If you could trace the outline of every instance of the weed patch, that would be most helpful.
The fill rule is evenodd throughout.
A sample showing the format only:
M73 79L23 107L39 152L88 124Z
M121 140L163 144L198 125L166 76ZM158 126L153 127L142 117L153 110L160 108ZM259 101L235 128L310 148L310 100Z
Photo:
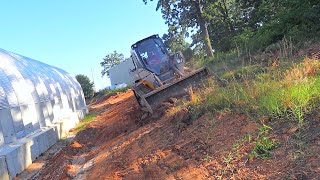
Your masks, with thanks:
M129 89L131 88L129 87L123 87L125 88L120 88L114 89L112 90L107 88L99 90L99 91L95 93L94 98L99 97L100 97L111 94L116 93L124 92L128 90Z
M92 121L93 121L96 116L96 114L92 113L88 113L90 114L87 114L83 120L73 129L73 132L77 133L85 129L87 124Z
M232 148L229 153L224 156L223 158L223 162L225 165L221 172L221 178L224 176L228 176L233 175L236 168L233 163L234 161L235 160L239 158L240 154L240 148L246 145L246 143L250 143L251 139L251 135L249 134L246 135L242 137L234 143Z
M269 134L269 130L272 130L272 128L268 126L264 125L261 127L259 131L260 131L257 138L257 141L252 143L255 145L253 149L249 155L249 158L253 158L254 157L258 158L265 159L272 157L271 151L279 145L279 143L267 137L265 137Z

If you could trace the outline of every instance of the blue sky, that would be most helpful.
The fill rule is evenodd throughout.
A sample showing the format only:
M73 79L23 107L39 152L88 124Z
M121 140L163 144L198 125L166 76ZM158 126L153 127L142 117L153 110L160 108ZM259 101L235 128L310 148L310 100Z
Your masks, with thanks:
M106 77L102 78L100 73L102 69L99 64L105 55L116 50L129 58L130 52L130 46L135 42L143 38L153 34L160 34L160 36L168 30L165 24L160 12L155 10L156 6L156 2L151 2L146 5L140 0L50 0L2 0L0 7L0 17L2 17L0 28L0 48L22 55L35 59L54 66L61 68L74 75L79 74L85 74L92 79L92 71L97 90L110 84Z

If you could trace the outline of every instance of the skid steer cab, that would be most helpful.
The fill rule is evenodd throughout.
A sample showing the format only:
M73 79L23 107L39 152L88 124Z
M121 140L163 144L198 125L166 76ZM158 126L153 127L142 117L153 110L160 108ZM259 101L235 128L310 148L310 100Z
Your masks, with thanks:
M207 76L208 72L206 68L202 68L190 74L186 75L184 71L185 59L183 55L180 51L174 54L171 54L169 48L166 47L161 38L157 35L152 35L135 43L131 47L131 58L135 67L130 71L130 75L134 81L133 90L138 102L142 109L152 113L155 108L162 102L171 97L178 95L178 93L182 93L187 86L195 84L198 81L202 79L203 75Z

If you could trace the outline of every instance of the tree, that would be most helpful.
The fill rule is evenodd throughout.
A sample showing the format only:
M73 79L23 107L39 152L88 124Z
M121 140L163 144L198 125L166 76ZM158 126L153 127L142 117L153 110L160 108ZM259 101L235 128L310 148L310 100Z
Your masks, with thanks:
M168 34L164 34L162 38L164 42L170 49L172 53L177 53L175 52L181 51L184 56L186 60L187 61L191 60L194 54L190 44L186 42L184 37L182 34L178 35L175 36L169 33Z
M244 10L240 17L245 26L249 31L252 36L248 38L256 49L263 49L269 45L277 42L285 38L290 38L294 42L301 42L307 38L319 37L320 33L320 9L319 0L260 0L256 1L250 0L237 0L240 4L239 8Z
M93 90L94 84L94 83L90 81L90 79L86 76L81 74L77 74L79 75L76 75L76 78L80 85L81 85L85 98L89 98L93 97L94 93L94 88Z
M300 42L304 39L314 38L320 36L320 9L319 0L156 0L143 0L144 3L154 1L158 2L156 10L160 9L166 24L168 25L168 32L165 37L165 41L176 49L183 46L183 37L189 37L189 33L191 33L192 42L191 46L203 47L209 57L212 56L212 48L216 51L228 51L236 47L243 47L255 50L262 50L269 45L277 42L285 38L289 38L294 42Z
M205 8L206 15L205 13L205 15L208 23L209 31L209 35L211 39L211 41L215 42L214 50L218 51L225 50L229 50L230 46L231 38L235 35L236 31L235 22L237 22L237 20L238 16L234 14L235 8L235 4L234 0L216 0L209 3L208 2Z
M114 52L109 54L105 56L106 57L102 59L104 60L99 64L103 67L103 70L101 72L102 76L107 75L109 78L109 70L116 65L120 64L121 62L125 60L124 57L124 56L121 52L120 54L115 51Z
M173 33L167 33L162 36L162 39L167 46L170 47L170 51L171 49L172 53L174 53L178 51L182 51L187 44L185 41L184 36L182 34L176 35L171 34Z
M204 43L207 54L209 57L213 57L213 52L207 24L205 17L205 13L203 8L205 7L207 3L212 2L208 0L158 0L158 2L156 10L161 9L162 14L165 21L169 28L169 33L172 33L173 35L182 34L188 36L188 29L196 30L200 32L202 37L202 42ZM144 3L147 4L148 0L143 0ZM148 1L154 1L150 0Z

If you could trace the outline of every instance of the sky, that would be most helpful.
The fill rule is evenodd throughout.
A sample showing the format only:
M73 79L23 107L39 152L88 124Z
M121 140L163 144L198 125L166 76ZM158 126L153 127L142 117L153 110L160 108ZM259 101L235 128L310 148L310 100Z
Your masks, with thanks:
M126 57L130 57L130 48L132 44L139 40L151 35L156 34L162 35L167 32L167 27L162 18L161 12L156 10L156 2L150 2L146 5L140 0L45 0L1 0L0 11L0 17L2 17L0 25L0 48L61 68L73 75L82 74L87 75L91 80L95 82L95 89L98 90L110 85L110 80L106 77L101 78L101 68L100 63L105 55L111 53L115 50Z

